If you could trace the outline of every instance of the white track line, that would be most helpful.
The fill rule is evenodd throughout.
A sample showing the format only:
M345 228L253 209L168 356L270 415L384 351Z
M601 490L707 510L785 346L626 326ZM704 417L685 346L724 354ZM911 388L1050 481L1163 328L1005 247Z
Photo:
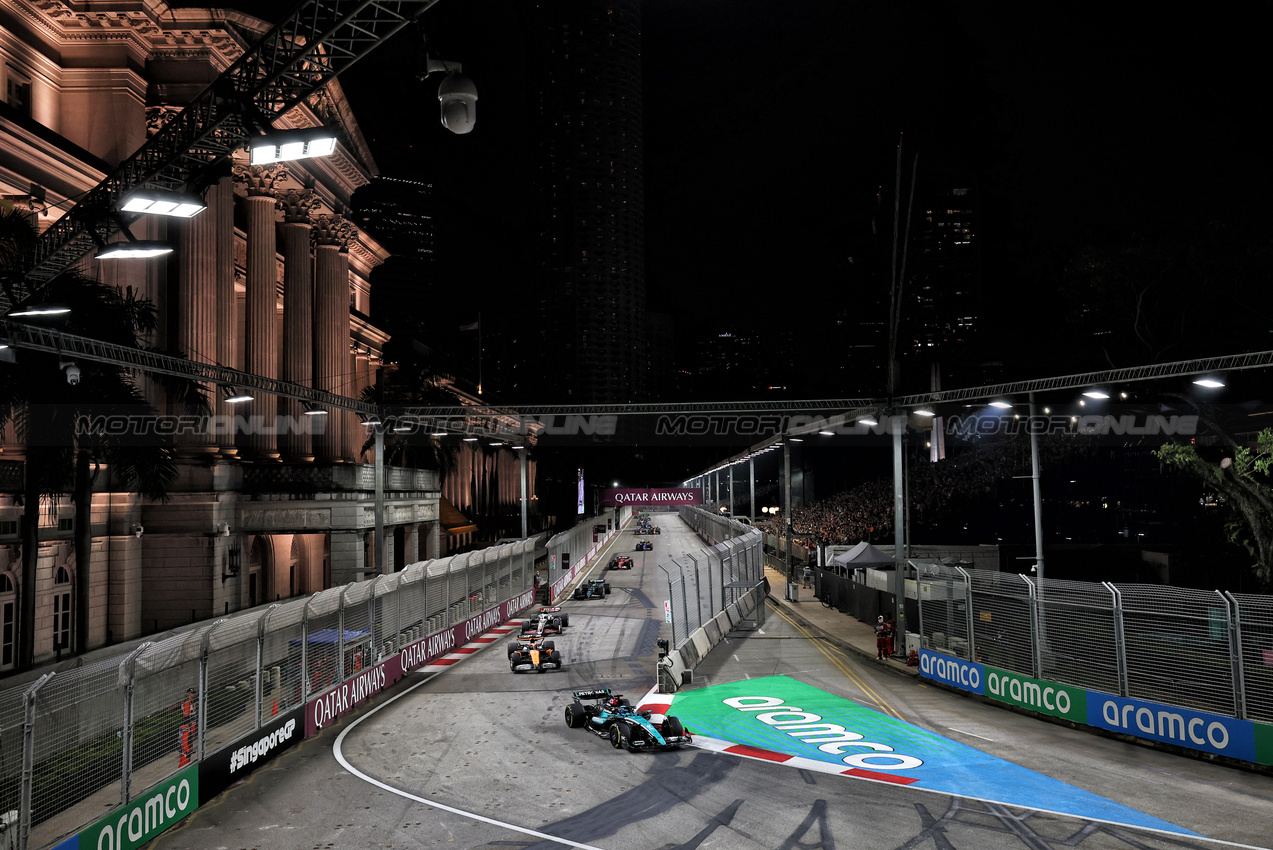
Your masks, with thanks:
M475 813L462 810L420 797L382 782L356 769L343 755L343 743L347 734L379 711L430 681L442 671L438 671L358 718L340 733L333 745L333 753L337 761L350 773L368 783L398 796L477 821L503 828L543 840L547 840L583 850L603 850L596 847L509 823L500 821ZM470 655L456 663L462 663Z

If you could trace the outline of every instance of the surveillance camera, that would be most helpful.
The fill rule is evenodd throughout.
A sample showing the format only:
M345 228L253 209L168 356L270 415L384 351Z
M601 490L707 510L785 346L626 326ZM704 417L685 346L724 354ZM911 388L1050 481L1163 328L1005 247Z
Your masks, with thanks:
M132 529L134 536L138 538L142 537L144 533L144 526L138 523L137 524L133 524Z
M67 383L73 386L79 385L81 378L81 370L74 362L66 365L65 370Z
M471 79L460 74L447 74L439 85L438 96L441 106L441 122L445 128L456 134L467 134L473 129L476 119L476 102L478 98L476 86Z
M217 532L220 536L227 537L230 535L230 527L229 523L224 522L217 525Z

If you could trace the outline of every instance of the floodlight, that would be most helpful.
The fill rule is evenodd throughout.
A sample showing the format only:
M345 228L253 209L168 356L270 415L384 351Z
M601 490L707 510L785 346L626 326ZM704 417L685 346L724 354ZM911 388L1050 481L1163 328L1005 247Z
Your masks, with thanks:
M913 411L915 415L919 416L928 417L933 417L936 415L934 411L924 408L919 408Z
M1109 394L1100 389L1093 389L1082 392L1082 395L1088 398L1095 399L1106 399L1110 398Z
M18 310L7 314L8 317L38 317L65 314L70 312L70 308L62 305L46 305L35 305Z
M165 189L155 189L143 188L126 195L120 206L120 211L188 218L198 214L207 208L206 203L195 194Z
M329 155L334 152L337 138L331 129L323 127L298 129L270 132L252 141L249 146L252 165L260 165Z
M154 241L137 240L113 243L98 252L96 258L100 260L107 259L138 258L148 258L168 254L173 251L172 246L164 242Z
M1014 406L1011 403L1003 400L995 400L990 402L990 406L1000 409L1010 409Z
M225 386L224 391L226 396L225 401L230 404L235 404L253 400L253 396L246 392L237 392L233 386Z
M1218 379L1211 377L1204 377L1193 381L1194 384L1205 388L1210 388L1212 389L1225 387L1225 383Z

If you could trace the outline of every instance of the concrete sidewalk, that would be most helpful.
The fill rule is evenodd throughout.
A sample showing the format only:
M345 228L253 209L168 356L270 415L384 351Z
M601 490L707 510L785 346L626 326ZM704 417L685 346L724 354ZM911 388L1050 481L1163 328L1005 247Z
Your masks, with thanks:
M818 633L828 641L846 651L862 657L896 674L915 678L919 677L919 668L907 666L905 657L892 658L885 662L878 662L873 624L861 623L854 617L823 605L814 595L813 589L797 588L798 603L786 599L787 582L785 574L767 565L764 574L770 585L770 601L782 612L806 628Z

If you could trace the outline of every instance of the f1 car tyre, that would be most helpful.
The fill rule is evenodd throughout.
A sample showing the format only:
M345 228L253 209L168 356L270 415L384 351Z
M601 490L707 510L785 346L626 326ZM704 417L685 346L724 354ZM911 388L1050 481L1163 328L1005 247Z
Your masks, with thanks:
M550 652L555 649L555 642L550 640L542 642L542 648Z
M618 749L625 749L628 745L628 738L626 729L622 723L615 723L610 728L609 738L613 748Z
M663 727L663 732L666 737L675 737L684 735L684 730L680 720L674 716L668 716L664 718Z
M568 615L563 613L561 616L561 626L563 630L569 626L569 622Z
M575 702L565 708L565 721L567 726L571 728L579 728L583 726L586 720L586 714L581 703Z
M608 583L604 586L605 588L605 595L610 595L611 591L611 587Z
M555 651L550 651L548 654L548 658L549 662L557 664L560 668L561 661L561 657L559 652Z
M511 660L516 650L516 643L509 645L507 652L507 657Z

